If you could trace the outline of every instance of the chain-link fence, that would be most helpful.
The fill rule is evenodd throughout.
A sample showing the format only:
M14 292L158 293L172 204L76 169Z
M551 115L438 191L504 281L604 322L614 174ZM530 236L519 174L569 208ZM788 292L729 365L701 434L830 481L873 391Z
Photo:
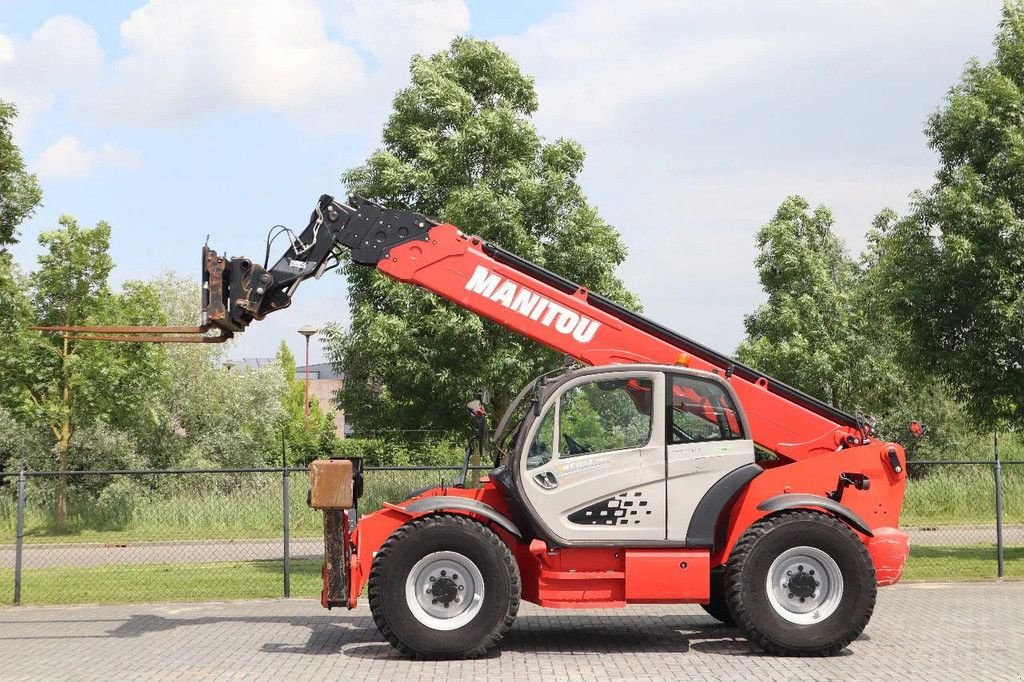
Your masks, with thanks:
M162 471L28 472L0 476L0 603L79 603L226 599L318 595L323 547L321 514L307 507L308 471L301 469L270 468ZM916 462L911 463L902 525L911 535L912 551L905 578L913 580L986 579L999 576L1024 577L1024 462ZM378 510L385 501L397 502L418 488L453 480L459 473L456 467L367 467L360 513ZM63 518L57 516L61 488L66 490Z
M901 525L911 538L911 556L907 566L906 579L987 579L997 577L1024 577L1024 461L915 461L908 463L909 480Z
M307 507L308 469L238 469L7 473L0 480L0 603L85 603L253 598L319 594L323 543L323 515ZM454 480L459 467L367 467L360 513L378 510L384 501L401 501L413 490ZM66 488L66 515L58 519L58 489Z

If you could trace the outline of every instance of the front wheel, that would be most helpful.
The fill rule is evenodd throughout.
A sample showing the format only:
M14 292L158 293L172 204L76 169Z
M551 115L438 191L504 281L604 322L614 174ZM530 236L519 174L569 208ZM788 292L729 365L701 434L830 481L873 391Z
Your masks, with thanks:
M725 578L725 590L730 612L747 637L769 653L780 655L815 656L834 655L859 636L866 626L873 611L877 589L872 562L864 544L844 523L827 514L795 509L768 517L752 525L737 543L729 560Z
M499 642L515 619L520 599L520 578L518 568L507 546L493 531L466 515L444 514L419 518L401 527L384 543L373 562L369 579L369 603L377 628L391 644L407 655L422 658L473 658L485 653Z

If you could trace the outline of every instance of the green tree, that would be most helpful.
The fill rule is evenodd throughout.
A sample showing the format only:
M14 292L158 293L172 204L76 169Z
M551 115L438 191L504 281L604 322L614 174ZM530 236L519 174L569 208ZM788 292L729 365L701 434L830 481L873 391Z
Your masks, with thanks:
M21 373L28 341L26 329L32 318L31 306L26 293L27 284L5 246L15 242L18 225L29 217L41 201L42 194L35 176L26 173L20 151L13 141L11 131L16 112L13 105L0 99L0 337L5 341L0 346L0 407L14 408L23 397L21 389L10 379Z
M407 208L446 220L635 309L639 303L613 273L627 253L615 229L587 201L578 181L585 155L581 145L566 139L544 142L529 119L538 107L533 80L492 43L458 37L445 52L412 59L412 85L396 94L393 113L383 131L383 147L343 177L350 190L393 208ZM490 391L493 412L500 412L530 376L558 364L560 358L530 341L418 289L386 279L374 270L349 265L342 270L349 280L351 323L350 330L327 332L328 354L347 377L340 401L357 430L422 434L424 428L450 436L468 429L463 405L482 387Z
M131 428L144 418L146 401L160 372L161 354L158 348L145 344L111 344L71 341L64 335L21 332L14 341L21 355L21 361L4 366L20 398L15 406L25 423L45 425L53 436L56 469L68 471L73 439L79 428L101 422L123 429ZM63 216L58 229L41 234L39 240L44 249L37 270L21 282L27 286L32 320L39 325L124 324L158 324L162 322L154 290L139 283L126 283L122 293L114 293L107 282L114 263L108 255L110 227L102 222L92 229L82 229L71 216ZM68 486L66 476L57 478L54 517L57 530L66 529L68 512ZM23 301L14 305L23 312Z
M291 464L304 464L319 457L331 455L336 452L339 438L336 434L336 427L333 413L326 411L320 406L318 396L310 395L309 415L308 422L305 413L305 382L296 376L297 369L295 359L286 343L282 340L276 358L284 383L282 398L283 416L281 420L281 427L285 436L287 462Z
M926 192L916 194L914 210L901 221L888 214L879 222L883 256L879 263L888 305L908 328L906 361L921 371L934 372L948 380L977 422L993 426L1003 423L1024 424L1024 177L1024 2L1006 2L995 42L995 56L990 63L969 62L959 82L951 88L942 107L930 117L925 132L940 161L935 184Z
M26 330L33 322L33 312L28 293L29 284L26 277L19 271L10 253L0 251L0 338L4 339L0 346L0 406L14 411L25 399L24 389L17 379L24 379L26 372L26 359L30 351L32 335Z
M852 407L856 369L850 363L863 364L855 355L860 340L855 337L852 292L857 273L856 265L847 255L841 242L832 230L832 213L824 205L811 210L803 197L791 196L782 203L772 220L759 231L757 237L758 255L755 261L761 284L768 297L766 302L745 319L746 337L737 350L739 359L837 406Z
M281 400L287 389L280 370L276 365L258 368L231 367L227 355L232 345L228 344L187 344L167 346L159 389L151 402L151 428L135 430L140 448L148 458L147 465L159 468L190 467L250 467L278 463L280 450L280 423L284 416ZM159 308L169 324L177 326L197 325L201 296L200 285L192 278L166 272L150 283L159 296Z
M879 264L887 258L881 236L892 214L884 212L868 235L868 246L859 263L850 258L838 237L832 232L832 214L824 205L811 210L806 199L794 195L783 202L773 219L758 232L757 270L769 300L745 320L747 335L736 354L744 362L844 410L878 419L878 432L889 438L905 437L908 423L915 418L929 425L931 433L914 456L959 456L970 447L976 432L969 427L961 406L951 396L944 382L931 374L908 367L902 360L908 332L899 317L891 315L884 301L886 283Z
M13 104L0 100L0 248L17 241L17 229L20 223L30 217L42 199L42 192L36 177L26 171L22 155L12 139L12 125L17 112Z
M37 430L17 420L9 410L0 405L0 471L14 471L19 469L23 462L31 468L35 463L33 459L36 454L46 449L44 435ZM0 486L15 483L13 477L0 481Z

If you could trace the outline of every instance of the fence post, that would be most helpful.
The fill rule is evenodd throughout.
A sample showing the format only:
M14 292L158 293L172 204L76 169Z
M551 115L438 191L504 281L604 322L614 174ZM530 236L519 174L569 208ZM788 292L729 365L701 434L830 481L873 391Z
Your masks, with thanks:
M283 501L283 596L286 598L290 597L290 515L289 471L287 463L285 443L285 435L282 431L282 463L283 477L282 481Z
M24 465L21 469L18 481L17 518L15 557L14 588L13 605L21 605L22 560L24 529L24 519L26 488L26 475Z
M1002 498L1002 470L999 452L998 430L994 429L994 450L995 495L996 511L996 533L997 555L997 577L1003 579L1004 575L1003 513Z

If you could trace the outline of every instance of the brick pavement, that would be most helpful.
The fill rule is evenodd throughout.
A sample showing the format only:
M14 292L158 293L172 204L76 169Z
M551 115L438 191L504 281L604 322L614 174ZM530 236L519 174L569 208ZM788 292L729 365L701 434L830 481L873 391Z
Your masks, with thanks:
M1024 582L979 584L917 584L881 589L876 613L863 637L839 657L827 659L793 659L769 657L752 650L734 630L718 625L696 607L648 606L608 611L552 611L524 604L519 619L498 652L477 661L421 662L405 660L381 640L364 605L355 611L324 612L312 599L188 604L0 608L0 680L73 679L340 679L344 680L489 679L616 679L985 680L1024 679Z

